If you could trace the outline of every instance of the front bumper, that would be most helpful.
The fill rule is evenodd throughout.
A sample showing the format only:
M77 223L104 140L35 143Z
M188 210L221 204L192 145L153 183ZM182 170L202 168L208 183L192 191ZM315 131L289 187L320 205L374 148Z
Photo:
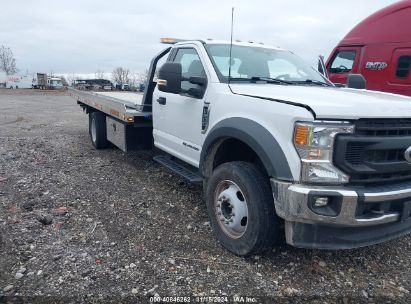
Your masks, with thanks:
M410 214L411 200L411 182L400 183L395 185L372 187L354 187L310 186L280 181L273 179L271 181L277 215L285 220L286 235L287 243L297 247L336 249L360 247L392 239L411 232L411 218ZM332 216L318 214L309 206L312 196L323 196L339 197L340 207L337 214ZM364 210L372 210L372 212L364 212Z

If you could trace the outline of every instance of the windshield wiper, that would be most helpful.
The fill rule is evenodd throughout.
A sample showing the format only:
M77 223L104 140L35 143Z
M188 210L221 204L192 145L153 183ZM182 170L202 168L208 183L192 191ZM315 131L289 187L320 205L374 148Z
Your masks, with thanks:
M332 85L316 80L306 79L308 80L300 81L292 81L293 83L300 84L314 85L327 86L327 87Z
M234 78L230 78L230 81L243 81L254 82L261 81L272 84L285 84L290 85L295 84L292 82L283 80L275 78L264 77L260 77L252 76L254 77L246 78L247 77L241 78L242 77Z
M251 80L254 81L264 81L269 83L282 84L289 84L287 85L293 84L293 82L279 79L278 78L262 77L251 77Z

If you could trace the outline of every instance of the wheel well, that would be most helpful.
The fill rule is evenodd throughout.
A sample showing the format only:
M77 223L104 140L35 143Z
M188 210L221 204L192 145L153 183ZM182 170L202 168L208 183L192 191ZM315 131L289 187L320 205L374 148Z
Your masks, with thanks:
M220 165L224 163L235 161L244 161L249 162L254 164L258 167L267 175L267 171L262 162L255 151L249 146L245 143L237 139L233 138L225 138L217 141L210 149L206 159L203 165L202 172L205 177L209 177L214 169Z

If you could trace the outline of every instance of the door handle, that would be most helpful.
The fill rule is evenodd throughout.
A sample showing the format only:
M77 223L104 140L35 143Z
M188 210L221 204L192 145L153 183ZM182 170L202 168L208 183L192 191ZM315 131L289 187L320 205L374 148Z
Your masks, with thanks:
M157 100L157 102L161 105L165 105L166 103L166 98L164 97L159 97Z

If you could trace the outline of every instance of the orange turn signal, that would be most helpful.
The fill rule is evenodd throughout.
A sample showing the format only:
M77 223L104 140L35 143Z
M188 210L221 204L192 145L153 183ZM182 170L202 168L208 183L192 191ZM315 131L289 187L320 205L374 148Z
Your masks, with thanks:
M296 145L304 146L308 144L309 129L308 126L298 125L297 124L295 131L294 141Z

